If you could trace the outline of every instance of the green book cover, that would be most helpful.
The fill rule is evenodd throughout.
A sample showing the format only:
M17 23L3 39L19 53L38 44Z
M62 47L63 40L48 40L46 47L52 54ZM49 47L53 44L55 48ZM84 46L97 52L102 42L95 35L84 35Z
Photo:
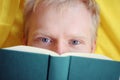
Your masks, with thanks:
M120 78L120 62L105 60L94 59L88 58L78 57L72 56L71 59L70 69L69 76L69 80L119 80Z
M57 55L56 53L42 49L34 48L32 47L22 46L20 47L15 47L7 49L0 49L0 80L120 80L120 62L106 59L103 59L107 57L95 54L79 53L66 53L63 55Z
M16 51L4 50L0 50L0 80L47 80L47 76L48 62L49 56L47 55L37 54L33 54L25 52Z

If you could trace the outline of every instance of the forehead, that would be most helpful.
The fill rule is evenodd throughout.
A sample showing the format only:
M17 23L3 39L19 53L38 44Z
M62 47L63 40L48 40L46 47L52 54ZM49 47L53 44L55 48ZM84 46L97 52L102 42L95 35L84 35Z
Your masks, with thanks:
M37 6L35 12L32 13L30 20L31 21L30 24L32 30L37 30L38 32L41 31L46 33L48 32L52 32L53 34L57 34L57 33L59 34L61 30L61 33L67 34L69 31L69 35L71 32L71 34L75 34L75 35L79 33L80 34L85 35L89 35L90 33L90 29L92 26L92 20L91 16L89 12L83 4L79 5L78 5L71 7L65 8L67 7L62 7L60 10L58 7L58 9L53 6L47 7L42 7L42 8L38 6L38 8Z

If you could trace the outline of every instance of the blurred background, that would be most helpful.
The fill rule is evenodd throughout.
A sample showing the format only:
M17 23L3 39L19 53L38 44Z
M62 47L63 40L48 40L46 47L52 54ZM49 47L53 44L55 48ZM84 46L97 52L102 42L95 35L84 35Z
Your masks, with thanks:
M98 54L101 54L109 57L113 59L114 60L120 61L120 7L120 0L96 0L100 8L100 13L101 21L100 26L98 30L97 43L96 52L94 53ZM23 45L22 40L23 42L23 12L24 0L0 0L0 48L8 47L10 46Z

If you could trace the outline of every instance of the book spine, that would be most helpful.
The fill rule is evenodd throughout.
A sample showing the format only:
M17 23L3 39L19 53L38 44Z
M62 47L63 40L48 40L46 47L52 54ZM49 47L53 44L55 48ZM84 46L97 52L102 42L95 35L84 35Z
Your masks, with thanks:
M70 61L70 57L69 56L65 57L57 57L51 56L50 61L50 63L49 66L50 64L49 69L49 73L48 80L67 80L68 78L69 67Z

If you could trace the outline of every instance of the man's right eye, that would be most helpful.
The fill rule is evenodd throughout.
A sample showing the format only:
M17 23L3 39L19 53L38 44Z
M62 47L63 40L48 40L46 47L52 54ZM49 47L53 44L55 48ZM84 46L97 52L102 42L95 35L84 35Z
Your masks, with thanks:
M53 41L49 38L43 37L40 37L40 40L42 43L49 44Z

